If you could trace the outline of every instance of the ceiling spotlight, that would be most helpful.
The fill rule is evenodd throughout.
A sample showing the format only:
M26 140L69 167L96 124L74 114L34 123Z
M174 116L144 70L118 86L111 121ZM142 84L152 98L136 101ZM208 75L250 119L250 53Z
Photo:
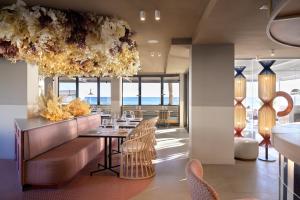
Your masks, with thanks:
M147 42L150 44L156 44L160 42L157 40L148 40Z
M145 11L141 10L140 13L140 21L145 21L146 19L146 15Z
M268 5L265 4L263 5L258 9L263 10L268 10L269 9Z
M155 20L158 21L160 20L160 11L159 10L155 10Z
M271 54L271 58L272 57L276 56L275 55L274 49L272 49L271 52L270 56Z
M154 52L150 52L150 56L153 57L155 56L155 53Z

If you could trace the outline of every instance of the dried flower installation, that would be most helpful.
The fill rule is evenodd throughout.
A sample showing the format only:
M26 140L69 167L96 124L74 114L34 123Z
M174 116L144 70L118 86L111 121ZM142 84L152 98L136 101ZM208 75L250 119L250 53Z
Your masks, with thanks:
M81 116L87 115L91 113L90 105L87 103L77 98L77 99L74 100L69 103L65 108L69 113L76 117Z
M0 56L14 62L21 60L38 65L40 74L46 76L84 76L88 77L97 76L108 76L112 77L131 76L137 74L140 68L139 56L136 43L132 38L133 34L129 26L125 21L114 18L88 13L84 13L67 10L60 10L38 6L28 7L23 1L18 0L17 3L10 6L4 7L0 10Z
M51 89L48 90L50 91L46 94L48 95L43 95L39 97L39 110L40 116L47 119L51 121L58 121L65 120L73 118L73 116L64 108L63 107L61 103L61 98L58 97L53 94L53 90Z

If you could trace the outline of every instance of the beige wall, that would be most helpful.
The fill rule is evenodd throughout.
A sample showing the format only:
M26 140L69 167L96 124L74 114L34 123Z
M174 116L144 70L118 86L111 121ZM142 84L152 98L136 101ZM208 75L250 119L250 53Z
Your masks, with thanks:
M0 105L24 105L27 101L27 67L26 63L22 62L19 62L15 64L11 64L11 63L2 59L0 59Z
M234 49L234 45L230 44L219 44L217 45L193 45L192 50L192 65L190 69L190 100L189 104L190 110L190 140L190 156L197 159L206 164L234 164L233 145L233 91L234 93L233 83Z
M11 64L11 63L0 58L0 126L0 158L11 159L15 158L14 151L15 148L14 143L14 118L27 118L31 113L31 111L36 109L37 100L38 96L38 72L37 67L32 65L28 65L23 62L19 62L15 64Z

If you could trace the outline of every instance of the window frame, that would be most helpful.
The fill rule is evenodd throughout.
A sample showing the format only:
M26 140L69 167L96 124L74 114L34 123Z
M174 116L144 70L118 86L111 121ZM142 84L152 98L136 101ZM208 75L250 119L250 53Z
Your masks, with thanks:
M99 77L83 77L86 78L97 78L97 104L93 104L93 106L111 106L111 102L110 104L99 104L101 103L100 98L101 98L100 95L100 86L101 78ZM75 78L76 92L76 98L79 98L79 77L72 77ZM58 77L58 97L60 93L59 90L60 92L60 78L61 78L63 77ZM111 84L111 79L109 80L110 82ZM107 78L106 76L105 78ZM110 98L112 98L111 96Z
M167 77L178 77L180 83L180 76L179 74L175 74L161 75L150 74L148 75L141 75L131 76L138 78L138 104L132 105L124 105L124 85L123 87L125 77L122 78L122 106L181 106L179 105L164 105L164 78ZM160 78L160 86L161 84L160 93L160 104L156 105L152 105L142 104L141 100L142 98L142 79L143 77L147 77Z

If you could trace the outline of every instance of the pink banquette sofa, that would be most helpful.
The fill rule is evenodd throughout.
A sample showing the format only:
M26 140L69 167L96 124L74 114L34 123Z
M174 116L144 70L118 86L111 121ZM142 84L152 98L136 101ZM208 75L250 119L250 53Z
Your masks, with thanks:
M77 137L80 132L99 127L101 120L100 114L96 115L91 115L54 123L37 118L38 119L16 120L15 124L16 130L16 154L20 181L23 189L25 189L29 186L58 186L70 180L83 168L101 152L104 148L103 142L100 138L90 137Z

